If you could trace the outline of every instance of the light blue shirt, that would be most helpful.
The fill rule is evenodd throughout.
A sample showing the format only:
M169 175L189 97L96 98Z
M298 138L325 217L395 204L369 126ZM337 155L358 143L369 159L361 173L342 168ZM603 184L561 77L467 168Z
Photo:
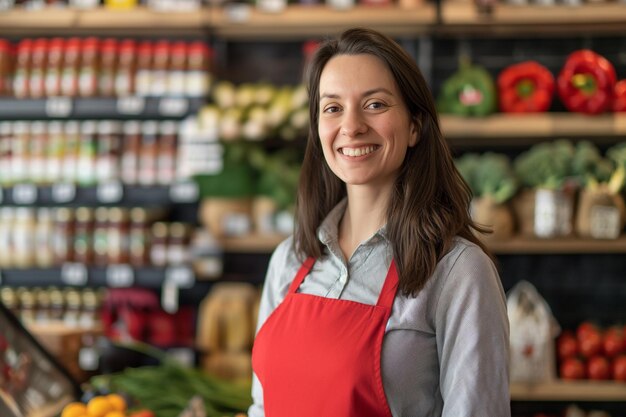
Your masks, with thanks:
M398 290L383 342L381 365L384 388L393 417L510 417L508 361L509 328L504 291L496 269L487 255L477 245L458 237L450 252L442 258L424 289L415 297L405 297ZM338 224L347 206L345 199L331 211L318 230L318 237L325 246L325 257L318 259L300 287L299 292L331 298L350 300L368 304L376 303L393 256L384 228L359 245L349 260L345 260L338 243ZM278 246L271 258L261 300L257 331L286 295L289 286L301 265L292 249L291 236ZM254 375L252 391L254 403L248 411L249 417L263 417L263 388Z

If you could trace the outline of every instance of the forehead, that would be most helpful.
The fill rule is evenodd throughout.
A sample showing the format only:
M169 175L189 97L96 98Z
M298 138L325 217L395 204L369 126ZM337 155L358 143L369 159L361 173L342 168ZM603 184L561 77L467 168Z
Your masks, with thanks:
M357 55L337 55L330 59L325 66L321 74L319 87L320 95L327 94L336 94L365 91L378 88L385 88L397 95L397 86L394 77L384 61L374 55L368 54L361 54Z

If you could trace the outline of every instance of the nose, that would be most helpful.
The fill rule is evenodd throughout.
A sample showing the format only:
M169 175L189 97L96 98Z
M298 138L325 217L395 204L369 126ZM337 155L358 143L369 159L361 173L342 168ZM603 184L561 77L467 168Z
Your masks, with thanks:
M343 136L355 137L366 132L367 130L367 125L365 120L363 116L360 111L352 109L345 109L344 114L342 120L340 132Z

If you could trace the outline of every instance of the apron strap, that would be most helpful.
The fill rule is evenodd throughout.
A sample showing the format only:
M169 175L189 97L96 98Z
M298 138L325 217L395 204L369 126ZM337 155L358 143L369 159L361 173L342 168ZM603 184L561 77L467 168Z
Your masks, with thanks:
M315 262L315 258L309 256L303 263L298 272L296 276L293 280L288 290L288 294L292 294L296 292L302 282L311 269Z
M396 293L399 281L396 267L395 260L392 259L384 284L378 299L377 305L380 306L385 307L391 310Z

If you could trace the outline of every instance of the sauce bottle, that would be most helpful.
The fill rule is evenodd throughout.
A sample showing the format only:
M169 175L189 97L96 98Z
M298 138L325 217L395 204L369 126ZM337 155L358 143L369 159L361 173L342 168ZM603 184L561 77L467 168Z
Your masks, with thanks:
M32 39L24 39L18 44L17 51L17 60L14 78L13 79L13 92L16 98L27 98L30 94L29 82L30 76L33 44Z
M110 97L115 95L115 85L116 75L119 53L119 45L117 40L113 38L107 38L102 42L100 71L98 77L98 95L104 97Z
M119 59L116 72L115 81L115 94L118 96L129 96L135 93L136 62L137 49L136 42L131 39L126 39L121 42L119 49Z
M61 77L63 66L63 61L65 46L65 42L63 38L55 38L50 41L47 58L45 78L45 94L48 96L57 96L61 95Z
M33 44L31 68L29 82L29 96L32 98L39 98L45 96L45 78L47 62L48 46L48 40L45 38L37 38Z
M82 48L82 55L79 76L79 95L85 97L93 97L97 95L98 91L98 78L100 62L100 39L93 37L85 39Z
M70 38L66 43L64 54L63 69L61 81L61 94L68 97L74 97L78 95L78 84L80 64L81 47L82 43L80 38Z

